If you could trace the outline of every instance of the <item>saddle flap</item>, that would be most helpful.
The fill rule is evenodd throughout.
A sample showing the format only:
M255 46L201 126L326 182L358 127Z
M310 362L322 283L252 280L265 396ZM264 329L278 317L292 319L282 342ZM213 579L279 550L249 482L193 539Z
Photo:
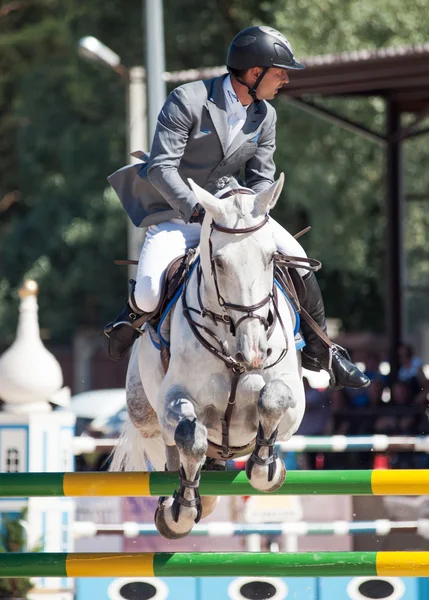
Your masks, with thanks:
M150 324L155 328L169 304L183 284L191 267L195 261L198 255L195 249L191 249L184 255L176 258L170 262L164 273L161 284L160 300L150 320Z
M306 297L306 289L301 274L294 267L290 268L280 261L275 260L275 277L284 291L289 297L293 303L297 311L299 312L302 305L305 301ZM283 255L279 252L280 257Z

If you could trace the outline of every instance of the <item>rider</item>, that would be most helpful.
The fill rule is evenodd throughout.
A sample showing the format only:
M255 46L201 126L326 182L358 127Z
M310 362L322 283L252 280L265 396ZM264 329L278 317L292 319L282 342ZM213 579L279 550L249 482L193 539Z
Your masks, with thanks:
M109 339L109 351L112 358L119 359L125 355L141 331L131 326L138 320L139 326L150 319L160 299L162 276L169 263L189 249L198 245L203 212L187 182L188 177L212 193L216 193L216 182L227 174L243 172L245 186L258 193L273 185L275 171L274 156L276 131L276 111L266 100L272 100L280 88L289 81L287 69L303 69L303 65L296 61L290 43L279 31L265 26L256 26L241 30L231 42L227 57L228 74L208 80L193 82L176 88L168 97L159 115L150 155L139 153L143 163L125 167L108 177L135 226L148 227L138 266L136 282L132 282L129 300L119 316L104 329ZM333 375L337 385L356 388L368 385L369 381L336 345L330 351L314 330L302 321L302 330L306 343L302 357L303 367L313 370L325 369ZM326 331L324 308L321 292L314 274L303 271L306 295L303 306L321 328ZM294 237L271 218L270 220L278 250L289 255L306 257L306 253Z

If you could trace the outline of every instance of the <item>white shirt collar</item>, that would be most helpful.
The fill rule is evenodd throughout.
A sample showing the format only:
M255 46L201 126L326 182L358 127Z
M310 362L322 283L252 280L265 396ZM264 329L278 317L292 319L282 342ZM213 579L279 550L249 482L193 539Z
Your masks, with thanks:
M238 119L246 119L247 115L247 107L243 106L240 101L236 93L233 88L230 75L224 78L223 87L226 103L226 108L228 116L234 113Z

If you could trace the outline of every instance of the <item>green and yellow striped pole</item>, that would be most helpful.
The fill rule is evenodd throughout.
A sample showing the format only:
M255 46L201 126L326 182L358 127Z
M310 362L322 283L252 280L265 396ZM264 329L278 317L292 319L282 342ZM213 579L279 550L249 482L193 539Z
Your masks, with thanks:
M311 577L364 576L378 576L425 577L429 576L429 552L312 552L292 554L288 553L202 553L78 553L74 554L58 553L5 553L0 556L0 577L178 577L233 576Z
M171 495L179 483L177 473L159 472L84 472L80 473L12 473L0 474L0 497L97 496L158 496ZM429 470L352 470L350 471L288 471L285 483L276 493L282 495L336 494L355 495L429 495ZM229 471L225 472L204 472L201 476L200 494L205 495L259 495L265 492L259 492L251 486L244 471Z

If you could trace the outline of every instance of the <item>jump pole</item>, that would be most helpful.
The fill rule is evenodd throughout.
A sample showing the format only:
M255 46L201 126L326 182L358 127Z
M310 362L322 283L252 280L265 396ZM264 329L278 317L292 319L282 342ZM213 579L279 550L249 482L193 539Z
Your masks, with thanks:
M172 495L179 484L178 474L174 472L74 472L69 473L0 473L0 497L76 497L85 496L89 497L126 496L140 497ZM283 485L275 494L283 495L429 495L429 470L370 470L324 471L288 471ZM244 471L228 471L224 472L205 472L201 474L200 495L228 496L233 495L260 495L265 494L254 489L250 484Z
M276 536L291 535L296 536L319 535L349 535L370 534L380 536L385 536L391 533L415 533L429 540L429 519L420 519L416 521L391 521L384 518L372 521L368 521L296 522L258 524L221 522L212 522L194 525L189 535L199 537L220 537L265 535ZM88 521L76 521L73 525L73 534L76 539L101 535L123 535L128 538L135 538L139 536L160 536L154 524L150 523L125 522L121 524L98 524Z
M345 436L341 435L327 436L304 436L296 435L286 442L276 443L276 449L281 452L351 452L359 451L380 452L418 452L429 453L429 436L389 436L380 434L371 436ZM103 439L78 436L73 439L73 451L75 455L97 452L109 452L117 446L117 439Z
M429 552L312 552L291 554L287 553L206 553L199 553L64 553L2 553L0 564L0 577L184 577L247 576L250 572L253 576L296 577L378 576L425 577L429 576Z

